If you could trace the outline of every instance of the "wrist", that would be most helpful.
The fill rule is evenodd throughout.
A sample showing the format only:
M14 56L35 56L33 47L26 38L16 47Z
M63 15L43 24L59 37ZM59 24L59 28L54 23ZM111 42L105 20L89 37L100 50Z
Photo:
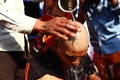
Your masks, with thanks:
M39 33L43 34L44 30L44 27L46 22L42 21L39 19L38 18L33 28L33 31L35 31Z

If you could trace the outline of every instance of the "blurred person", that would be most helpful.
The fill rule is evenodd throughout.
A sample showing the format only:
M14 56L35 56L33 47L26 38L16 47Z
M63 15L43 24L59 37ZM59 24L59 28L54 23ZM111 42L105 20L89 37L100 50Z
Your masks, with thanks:
M57 17L49 21L46 21L44 22L39 19L36 19L25 15L24 12L24 5L22 0L0 0L0 80L24 80L24 70L26 62L26 59L23 58L23 56L27 50L26 47L27 46L26 43L27 43L26 39L27 39L25 34L28 34L34 31L38 32L40 34L51 34L64 40L66 40L70 37L74 37L76 35L71 31L78 31L78 24L74 22L70 21L67 19L63 17ZM62 35L65 34L67 35Z
M93 60L98 69L100 76L102 80L111 80L111 74L109 68L112 64L113 66L119 63L120 63L120 46L118 45L120 42L120 27L119 29L120 23L120 0L80 0L80 9L82 13L79 14L78 20L81 22L87 21L88 28L90 33L90 37L91 43L93 47L94 52L93 56ZM116 78L119 78L120 76L118 76L120 72L120 68L117 68L117 75L115 72L114 74Z
M97 76L96 75L96 69L95 69L93 64L90 58L87 53L88 43L88 39L87 33L84 26L80 23L79 24L81 28L81 31L80 36L82 37L79 37L79 41L78 43L82 43L79 45L79 49L81 46L81 50L80 51L77 55L73 53L75 52L69 53L76 56L71 56L68 54L67 54L66 50L68 47L64 41L57 39L59 40L55 40L55 38L48 35L43 36L42 41L45 42L45 49L43 49L47 51L47 54L46 52L42 54L36 58L30 61L29 68L26 80L33 80L40 77L45 74L49 73L53 75L54 77L66 80L82 80L86 79L91 80L97 80L101 79ZM58 8L57 1L58 0L44 0L44 8L43 13L41 17L41 20L46 21L51 19L57 16L63 17L64 16L70 19L71 19L71 13L66 13L62 11ZM45 54L46 56L43 59L43 57ZM48 63L49 65L44 64L44 63ZM50 56L52 57L51 59L50 58L49 60ZM49 80L50 77L48 77L48 80ZM38 79L41 80L42 80L42 78ZM48 62L52 61L51 62L51 63ZM75 44L77 45L79 44ZM59 65L59 69L58 67ZM46 70L47 68L47 72ZM47 80L46 78L45 80ZM68 42L69 44L69 41ZM37 66L34 66L35 65ZM78 73L75 73L76 72ZM52 54L52 56L51 55Z

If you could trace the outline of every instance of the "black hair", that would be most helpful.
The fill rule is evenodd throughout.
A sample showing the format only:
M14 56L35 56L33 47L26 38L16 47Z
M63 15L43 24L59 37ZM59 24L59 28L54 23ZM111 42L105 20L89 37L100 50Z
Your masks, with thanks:
M85 3L89 4L98 3L101 1L99 0L85 0Z

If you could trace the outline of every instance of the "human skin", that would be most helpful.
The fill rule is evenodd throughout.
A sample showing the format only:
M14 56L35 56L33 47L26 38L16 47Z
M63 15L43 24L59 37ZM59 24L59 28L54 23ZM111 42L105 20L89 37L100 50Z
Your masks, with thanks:
M36 31L43 35L46 34L50 34L62 39L63 40L68 40L68 37L75 37L75 35L77 34L73 33L79 31L79 27L78 24L72 21L71 21L64 17L56 17L54 18L49 21L44 22L39 19L37 21L35 25L34 26L33 31Z
M60 39L58 39L54 42L57 42L54 44L57 44L53 46L53 51L59 56L63 63L67 65L71 65L73 61L73 63L74 63L72 58L75 57L80 57L86 54L88 47L88 35L86 30L84 26L80 23L76 21L75 20L76 25L77 23L81 31L75 32L73 32L77 35L75 36L77 37L73 38L75 40L69 40L72 38L68 38L70 39L66 41L64 41ZM49 10L47 14L48 15L53 16L51 17L55 16L53 17L58 16L65 16L65 12L61 11L58 6L57 4L57 0L44 0L45 2L45 8ZM73 59L75 60L78 58Z
M36 80L64 80L57 77L47 74L46 74L41 78Z

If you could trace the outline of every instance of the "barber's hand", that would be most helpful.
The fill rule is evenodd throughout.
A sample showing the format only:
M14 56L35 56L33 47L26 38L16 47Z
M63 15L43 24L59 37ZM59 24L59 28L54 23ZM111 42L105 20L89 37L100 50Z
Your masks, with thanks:
M39 33L44 34L51 34L55 36L64 40L66 40L70 37L75 37L76 33L75 35L75 32L79 31L79 27L78 24L77 24L73 21L66 19L68 18L62 17L57 17L55 18L54 18L46 22L44 22L38 19L34 27L34 30L37 30Z
M64 80L59 78L58 78L54 76L47 74L42 77L36 80Z

